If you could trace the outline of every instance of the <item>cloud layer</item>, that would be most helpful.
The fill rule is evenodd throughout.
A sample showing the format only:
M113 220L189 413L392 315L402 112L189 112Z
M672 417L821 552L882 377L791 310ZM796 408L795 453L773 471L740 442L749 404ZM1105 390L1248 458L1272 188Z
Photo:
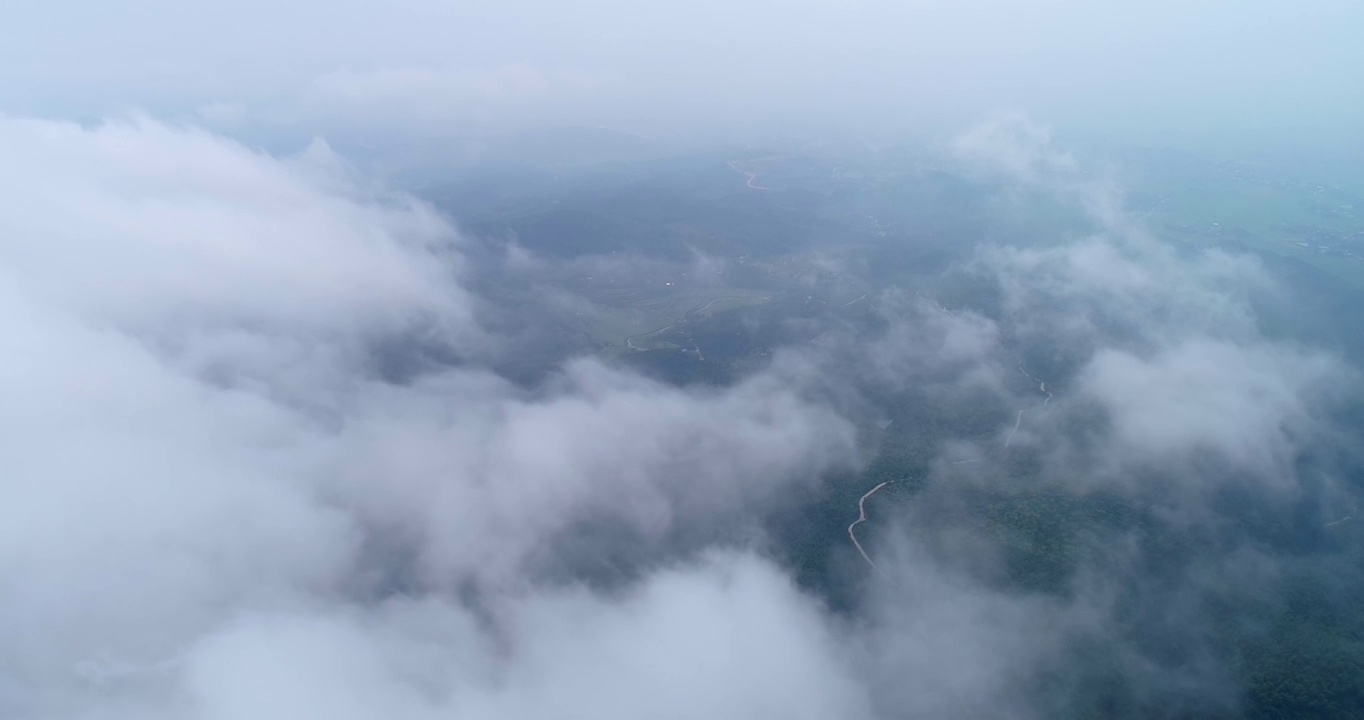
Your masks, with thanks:
M971 307L949 308L903 289L879 294L860 326L847 322L727 386L676 388L583 358L520 386L491 370L507 347L490 301L466 275L469 242L422 204L369 187L321 144L296 158L276 158L202 131L143 120L84 126L34 120L0 120L0 318L12 348L0 365L0 488L0 714L16 717L126 718L415 717L1046 717L1116 708L1133 715L1233 712L1243 691L1222 637L1218 602L1297 570L1227 509L1234 500L1274 518L1352 492L1329 462L1331 413L1357 380L1339 358L1262 335L1248 299L1274 287L1262 266L1239 256L1169 247L1129 217L1112 183L1090 177L1043 132L1015 117L980 126L958 142L959 160L1016 199L1039 193L1086 209L1094 232L1041 245L984 247L964 269L995 291ZM833 571L852 601L835 613L780 562L768 516L861 470L872 427L918 439L930 450L872 505L865 543L885 576L869 573L851 549ZM397 377L386 370L392 355L423 356Z
M0 372L6 497L0 551L4 572L0 707L14 717L278 717L330 707L346 718L466 711L482 717L538 717L564 705L625 717L664 688L676 696L678 715L767 713L825 716L857 689L808 681L831 674L820 614L770 564L740 550L671 567L617 597L542 575L572 550L586 527L615 528L617 541L640 552L623 561L677 562L650 550L683 529L743 527L785 491L856 460L850 424L801 398L799 389L760 375L726 391L688 393L581 361L538 390L521 389L472 363L430 372L397 384L382 380L373 358L387 344L415 335L474 357L489 340L460 281L459 240L444 221L410 200L377 196L354 182L324 148L281 161L206 134L145 121L85 127L40 121L4 120L0 135L6 154L1 313L13 349ZM747 686L725 668L780 646L789 687ZM634 696L609 693L623 671L638 677ZM691 687L674 683L706 662L717 663Z

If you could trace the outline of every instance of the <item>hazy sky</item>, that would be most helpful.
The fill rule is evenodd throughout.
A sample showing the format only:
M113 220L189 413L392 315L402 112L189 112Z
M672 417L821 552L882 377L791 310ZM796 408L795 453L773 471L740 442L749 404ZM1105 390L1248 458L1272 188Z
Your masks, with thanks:
M1232 485L1288 498L1308 487L1292 459L1324 442L1355 446L1326 431L1360 379L1338 356L1266 336L1249 301L1270 282L1256 259L1196 247L1176 250L1123 209L1119 191L1058 146L1049 132L1015 114L977 125L965 120L1019 105L1063 128L1136 129L1186 138L1233 134L1329 140L1359 120L1360 9L1318 2L1307 10L1277 3L1145 4L1131 10L1086 3L33 3L6 11L0 28L0 717L123 720L312 718L1021 718L1064 716L1075 690L1053 680L1085 672L1073 648L1102 648L1138 701L1193 717L1234 710L1241 691L1200 633L1215 611L1202 594L1266 587L1280 563L1212 502ZM574 121L681 132L795 118L938 129L975 128L959 135L948 163L963 175L989 177L1003 197L1044 196L1088 214L1094 231L1019 248L1006 236L972 254L962 271L1000 300L998 317L949 309L903 288L868 294L885 327L865 338L834 322L809 347L774 348L770 362L726 387L669 386L589 356L558 366L538 385L498 375L496 360L515 351L513 329L536 326L471 279L470 265L501 250L418 200L375 185L319 142L298 154L269 155L232 137L240 129L327 133L374 128L398 135ZM830 562L856 598L855 616L837 613L801 587L766 544L761 523L821 482L858 481L868 459L859 395L923 388L937 406L1002 417L999 428L948 441L926 461L925 489L875 520L876 539L867 541L883 576L845 549ZM1140 545L1126 529L1078 559L1066 593L1014 592L997 580L1004 552L955 522L973 488L1018 479L1001 442L1036 458L1038 475L1068 490L1100 489L1217 539L1192 562L1146 583ZM1053 349L1075 371L1049 391L1021 379L1017 348L1006 340ZM1294 498L1302 517L1338 519L1351 493L1328 472L1309 478L1314 494ZM384 376L383 352L432 345L447 358L398 383ZM498 270L515 280L563 266L523 252ZM1135 634L1178 638L1188 662L1173 666ZM583 557L617 570L609 583L580 570Z
M648 130L710 129L765 121L830 120L879 129L959 128L993 111L1021 110L1071 131L1122 131L1132 136L1208 139L1340 141L1364 121L1357 69L1364 66L1364 5L1346 0L1286 4L1269 0L1103 4L1080 0L923 2L712 0L685 3L401 0L395 1L181 3L168 0L30 3L10 10L0 36L0 109L13 113L96 115L137 106L159 114L200 113L221 128L243 123L321 130L360 125L437 133L472 122L501 126L569 122Z

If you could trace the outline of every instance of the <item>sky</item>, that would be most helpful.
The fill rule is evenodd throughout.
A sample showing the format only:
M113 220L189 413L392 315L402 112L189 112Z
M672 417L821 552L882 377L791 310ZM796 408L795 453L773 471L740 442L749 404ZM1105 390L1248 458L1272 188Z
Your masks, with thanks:
M378 135L397 130L424 136L545 124L587 124L648 133L722 133L751 124L829 123L875 132L949 134L998 111L1021 111L1075 133L1188 146L1219 144L1239 149L1291 143L1320 149L1357 142L1354 131L1364 120L1354 69L1364 65L1364 51L1356 40L1364 9L1346 0L1291 5L1269 1L1181 3L1164 0L1111 7L1077 0L925 2L854 1L641 3L594 0L576 3L401 0L397 2L197 3L127 1L23 3L0 32L0 112L89 118L132 109L263 133L341 134L362 127Z
M1320 448L1349 453L1331 419L1358 391L1358 372L1336 354L1264 333L1251 300L1276 289L1256 258L1166 244L1123 207L1122 190L1038 124L1004 107L1096 129L1136 124L1176 135L1341 132L1360 114L1349 71L1360 66L1359 10L1341 1L1300 8L1262 2L1099 10L1090 3L695 3L686 5L414 2L268 5L256 1L195 7L177 2L24 5L0 33L0 325L6 332L0 387L0 716L26 719L529 718L1051 718L1074 708L1078 648L1099 644L1142 702L1199 716L1236 710L1240 690L1202 632L1217 609L1203 601L1271 584L1285 567L1218 506L1227 488L1334 523L1353 492L1329 464L1308 477L1295 459ZM953 127L950 162L963 175L989 178L1011 198L1045 196L1087 215L1094 232L1039 247L992 241L962 269L1000 297L998 317L945 307L900 288L875 297L885 328L854 344L832 326L825 342L776 350L771 362L726 387L674 387L592 358L568 359L538 383L513 383L496 369L517 346L512 325L471 276L483 243L426 203L369 178L323 141L331 131L439 132L581 122L676 133L793 116ZM861 433L868 392L918 387L944 406L1001 408L1009 420L988 437L951 442L933 457L925 487L900 514L875 516L877 574L846 550L855 616L800 587L758 522L831 477L852 477L871 460ZM1062 594L1016 592L1001 584L1002 551L953 523L970 492L1010 475L999 444L1023 450L1070 491L1104 491L1216 540L1195 564L1148 577L1134 532L1078 559L1074 586ZM1064 387L1023 382L1005 338L1049 346L1075 373ZM445 360L396 380L383 371L391 347L428 348ZM273 155L236 137L247 129L323 138ZM1173 667L1145 643L1152 637L1179 637L1187 654ZM549 262L526 253L506 260L508 275L545 273ZM1147 610L1135 637L1129 602Z

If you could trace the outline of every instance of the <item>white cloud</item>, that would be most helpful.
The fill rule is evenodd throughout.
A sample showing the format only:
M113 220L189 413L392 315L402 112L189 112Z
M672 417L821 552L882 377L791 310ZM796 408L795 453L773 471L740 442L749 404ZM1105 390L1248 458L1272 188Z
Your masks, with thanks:
M1062 198L1086 210L1094 230L1080 239L1064 237L1029 246L986 247L978 255L976 266L1000 285L1002 325L1040 356L1050 356L1075 374L1060 386L1051 378L1059 403L1048 408L1052 424L1019 436L1049 450L1056 476L1102 476L1102 482L1135 491L1138 470L1161 466L1172 481L1196 491L1216 475L1195 462L1211 458L1242 473L1239 478L1284 489L1296 488L1293 461L1331 412L1333 394L1354 382L1341 360L1322 351L1268 338L1262 332L1251 300L1286 300L1258 258L1213 247L1177 247L1158 238L1125 208L1122 194L1106 175L1093 176L1053 144L1050 133L1017 115L991 121L965 135L955 146L971 167L1000 179L1009 190ZM1078 455L1061 423L1074 421L1097 407L1101 412L1082 443L1094 443ZM1046 422L1040 413L1030 421L1035 425Z
M1340 366L1330 357L1265 344L1241 345L1203 339L1187 341L1146 358L1114 350L1100 351L1078 377L1076 390L1093 398L1108 411L1117 442L1137 456L1136 463L1187 459L1195 452L1210 451L1244 469L1253 470L1284 486L1292 487L1294 451L1313 429L1314 410L1323 406L1334 386L1347 380Z
M519 388L477 364L495 335L480 325L480 301L463 280L459 237L425 207L362 187L324 147L283 161L194 130L141 121L91 127L6 119L0 129L0 314L11 348L0 362L0 491L0 714L17 717L155 718L386 717L866 717L897 714L1047 716L1029 688L1069 657L1067 642L1098 638L1145 662L1112 621L1107 601L1134 562L1084 566L1095 584L1058 598L1020 595L981 581L993 539L931 526L952 518L959 488L931 482L907 552L868 539L873 554L903 585L881 585L869 615L841 620L798 591L775 564L739 547L681 560L661 551L678 532L729 531L857 454L850 423L808 398L865 369L879 380L964 379L1003 393L998 359L1018 337L1076 340L1081 368L1048 412L1105 411L1112 467L1082 455L1044 458L1050 470L1131 470L1144 454L1173 459L1210 449L1246 466L1282 467L1337 376L1336 363L1316 353L1274 345L1258 334L1246 300L1263 279L1256 265L1218 252L1185 257L1145 236L1115 205L1099 204L1100 235L1062 247L998 249L980 262L1004 283L1004 311L996 321L907 298L884 306L889 329L856 364L820 368L821 355L784 354L771 368L727 389L681 390L580 360L537 388ZM609 589L551 570L591 531L611 532L623 552L646 558ZM379 380L370 355L397 336L448 344L465 362L394 383ZM1005 164L1039 188L1090 198L1069 164L1050 161L1044 135ZM1051 429L1038 411L1034 438Z
M0 179L6 198L4 260L6 273L29 292L81 315L126 327L135 323L173 324L177 316L191 316L195 323L291 326L324 332L402 322L417 314L437 317L451 329L468 328L471 311L455 279L455 258L446 252L455 239L447 225L430 211L411 203L378 204L360 201L325 146L316 146L303 156L282 162L196 130L176 129L145 120L83 128L73 124L7 118L0 139L10 169Z
M548 387L524 391L474 366L431 373L401 386L384 383L369 369L371 349L405 332L431 337L475 357L487 339L461 281L457 239L443 220L411 201L378 196L355 184L324 150L280 161L204 133L142 121L90 127L5 119L0 142L8 161L0 172L0 312L12 349L0 363L0 426L8 449L0 462L0 573L0 676L0 714L15 717L273 717L332 707L342 716L378 717L482 702L483 716L520 717L585 712L603 699L571 694L583 682L604 693L622 670L638 671L641 687L670 688L680 672L726 657L787 664L794 688L737 683L731 665L716 664L678 696L715 715L737 717L769 708L826 715L835 698L857 697L821 638L818 612L766 563L741 555L646 579L637 599L621 602L584 590L544 590L533 570L556 556L578 522L620 522L644 547L668 537L678 524L743 523L782 493L854 458L850 425L800 398L798 388L761 376L727 391L684 392L581 361ZM473 585L493 626L457 599ZM576 643L606 674L596 674L569 650ZM495 642L523 625L531 630L512 646ZM529 689L498 695L499 677ZM616 708L634 717L649 694Z
M370 611L244 620L203 641L187 670L189 693L206 718L283 717L317 713L349 718L465 716L483 718L595 717L730 718L781 716L799 718L870 717L865 690L841 659L838 639L814 605L794 591L788 580L764 562L742 555L719 555L698 564L659 572L621 597L609 598L572 588L516 599L502 609L503 634L487 637L463 608L441 601L396 599Z

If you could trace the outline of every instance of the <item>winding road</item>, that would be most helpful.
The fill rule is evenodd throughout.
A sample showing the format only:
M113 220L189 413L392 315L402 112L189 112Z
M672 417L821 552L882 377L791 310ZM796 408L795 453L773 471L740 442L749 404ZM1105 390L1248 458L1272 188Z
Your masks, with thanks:
M870 498L893 481L884 481L872 488L860 497L858 504L858 518L848 526L848 535L859 553L871 568L886 578L891 579L889 575L873 561L856 536L856 527L868 521L865 505ZM1030 379L1038 383L1039 391L1046 395L1043 406L1049 403L1054 396L1047 388L1046 383L1028 373L1020 363L1017 367L1021 373ZM1007 448L1021 425L1021 421L1025 410L1019 410L1016 419L1015 424L1003 444ZM963 460L956 463L974 462L974 460ZM1341 522L1353 518L1353 513L1350 518L1345 518L1336 522Z
M758 173L741 169L737 164L737 161L729 161L728 166L732 169L741 174L747 176L746 186L752 189L759 190L770 190L771 188L757 184L756 181L759 175Z
M849 525L848 533L857 550L872 569L889 579L889 575L873 562L856 537L855 530L856 526L867 521L865 504L868 499L892 481L886 481L879 484L860 497L858 504L859 518Z
M1020 363L1018 366L1019 371L1028 378L1039 384L1039 390L1047 396L1042 405L1046 406L1054 396L1047 388L1045 381L1040 380L1028 373ZM1006 439L1004 445L1005 449L1009 447L1015 434L1019 429L1025 410L1019 410L1017 414L1015 424Z
M1046 383L1033 376L1026 371L1020 363L1018 367L1020 372L1030 379L1039 383L1039 390L1047 396L1042 405L1046 405L1053 397L1052 393L1046 388Z
M633 340L637 338L643 338L664 332L678 325L680 321L676 321L666 326L650 331L627 337L625 341L626 348L637 349L633 344Z
M688 314L701 314L716 302L723 300L745 300L753 298L757 298L766 301L771 301L771 296L723 296L714 298L699 308L688 312Z
M1333 527L1355 519L1357 512L1357 503L1352 503L1352 504L1349 514L1334 521L1328 522L1324 524L1324 527Z
M637 339L641 339L662 333L675 327L692 317L703 312L716 302L721 300L750 299L755 297L770 302L772 298L768 296L756 296L745 295L741 296L722 296L714 298L699 308L688 310L678 319L667 325L650 331L629 336L625 340L625 346L630 349L640 350L632 342Z
M1024 410L1020 409L1017 414L1015 424L1006 438L1004 445L1005 449L1009 447L1015 434L1018 430L1021 424L1021 420L1024 412Z

